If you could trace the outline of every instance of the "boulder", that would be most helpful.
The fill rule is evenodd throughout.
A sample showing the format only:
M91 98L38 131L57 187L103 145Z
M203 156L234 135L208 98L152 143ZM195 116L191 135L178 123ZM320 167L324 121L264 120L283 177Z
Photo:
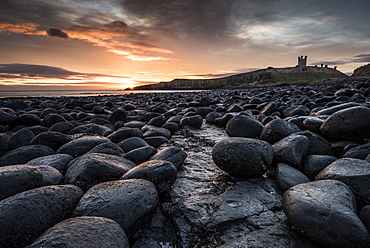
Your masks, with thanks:
M319 135L310 131L306 130L307 131L303 131L295 133L295 134L299 135L303 135L307 137L309 140L309 145L307 153L307 155L333 155L333 148L331 144L327 140L323 138Z
M88 153L99 153L112 155L119 156L123 156L125 153L118 144L116 144L111 142L107 142L98 145L91 149Z
M68 122L61 122L57 123L53 125L49 128L49 131L51 131L63 133L67 134L68 133L75 127L72 123Z
M66 170L67 164L74 158L69 154L52 154L54 155L50 155L36 158L31 160L27 162L27 164L35 166L45 165L50 166L56 169L62 173L63 175Z
M278 162L285 163L292 166L296 168L300 168L302 161L303 157L306 156L308 150L309 144L309 140L306 136L293 134L279 141L272 145L274 153L274 159Z
M46 186L26 191L5 199L1 201L0 208L0 247L24 247L30 244L45 231L56 224L70 217L83 193L81 189L73 185L60 185L56 186Z
M1 124L5 125L10 124L16 120L17 120L17 115L15 111L13 109L9 108L0 108L0 124Z
M21 125L30 126L39 125L41 124L41 120L40 117L35 114L21 114L18 118L17 122Z
M160 149L157 153L152 156L151 156L149 160L164 160L170 162L176 166L177 170L179 170L184 162L187 156L187 153L181 149L177 147L173 146L168 146L170 147L165 147Z
M133 137L143 137L143 135L140 129L136 128L121 127L116 131L109 135L108 138L114 143L118 143L128 138Z
M113 124L114 124L118 121L126 122L127 118L127 116L126 112L123 108L119 108L115 110L108 116L108 120Z
M319 173L326 167L333 162L337 160L337 158L333 156L325 155L309 155L304 158L302 166L302 171L306 176L312 180L314 180Z
M118 145L124 152L128 152L137 148L138 148L150 145L145 141L145 140L139 137L130 137L118 143Z
M370 231L370 205L366 205L368 206L363 207L359 214L359 217L366 227L369 233Z
M322 125L320 129L324 137L330 140L350 140L361 141L364 139L370 139L370 108L365 107L361 106L356 106L358 107L353 107L344 109L336 112L329 117L325 121Z
M352 148L345 152L342 157L345 158L354 158L361 159L365 160L366 158L370 153L370 142L363 145L355 146L357 147Z
M229 121L226 126L226 130L227 134L231 137L237 137L254 138L258 138L260 135L264 127L261 122L260 122L253 117L243 114L238 114Z
M61 122L68 122L64 117L58 114L54 113L49 113L42 119L41 124L42 126L49 127L49 128L55 124Z
M0 201L6 198L22 192L28 190L41 186L43 177L42 172L37 168L33 166L27 165L12 165L0 167Z
M25 164L29 161L36 158L53 154L55 153L54 150L49 147L41 145L30 145L26 146L20 147L7 153L0 158L0 166L12 165L19 164Z
M35 136L33 132L30 130L26 128L23 128L11 135L8 141L7 140L7 145L9 150L13 150L20 147L29 145L32 140Z
M65 183L70 184L74 184L78 186L85 191L89 189L92 186L99 183L107 181L115 180L119 179L122 175L134 167L135 165L134 163L122 157L112 155L96 153L88 153L77 158L70 162L68 169L65 176Z
M82 155L86 153L96 146L103 143L109 142L109 139L105 137L95 136L83 136L83 137L76 139L65 144L60 147L57 151L57 153L69 154L73 156L73 157L77 157Z
M273 156L273 149L271 145L265 141L247 138L229 138L221 141L214 146L212 150L212 157L217 167L233 176L247 178L260 177L267 171L269 166L272 164Z
M46 165L40 165L35 168L38 168L42 173L42 186L57 185L61 184L63 180L63 175L58 170L53 167Z
M140 147L130 151L124 155L124 158L130 160L136 164L138 164L142 163L146 161L153 155L157 152L157 151L158 150L151 146L143 146L145 147Z
M147 145L149 145L153 147L157 148L163 144L168 142L168 139L162 136L150 136L152 137L147 137L143 139L149 144Z
M294 228L307 238L325 247L369 247L369 234L364 225L356 214L356 206L353 194L347 185L337 180L319 180L294 186L286 191L283 196L283 208L289 222Z
M127 172L119 179L133 179L135 178L140 179L144 179L150 181L155 184L158 192L161 193L170 189L177 177L177 169L171 162L160 160L151 160L138 165Z
M317 180L332 179L338 180L348 185L354 194L359 205L362 206L370 204L370 163L366 161L360 159L350 158L343 158L335 161L322 170L316 177Z
M30 145L42 145L47 146L55 150L59 149L61 146L73 140L71 138L65 134L58 132L51 131L47 131L42 133L41 133L36 136L31 140Z
M279 163L277 166L275 174L277 182L280 188L284 191L285 191L291 187L299 184L308 182L310 181L308 177L298 170L288 165L283 163Z
M301 131L299 127L296 125L285 120L279 119L275 119L269 122L264 126L259 138L271 144L273 144L286 137L291 134Z
M126 234L119 224L113 220L102 217L85 216L81 217L77 217L68 219L61 222L50 228L39 237L34 243L26 248L52 247L75 248L85 248L87 247L92 248L111 247L130 248Z
M189 116L183 117L180 121L180 126L183 127L187 126L192 128L199 129L200 129L203 123L203 119L201 115L195 115L193 116Z
M170 131L164 128L150 128L144 132L143 136L144 138L156 136L162 136L168 139L170 139L172 135Z
M109 218L117 222L128 235L132 234L135 230L156 207L158 203L158 196L154 183L141 179L128 179L126 180L120 180L101 183L89 189L79 202L73 214L75 216L97 216Z

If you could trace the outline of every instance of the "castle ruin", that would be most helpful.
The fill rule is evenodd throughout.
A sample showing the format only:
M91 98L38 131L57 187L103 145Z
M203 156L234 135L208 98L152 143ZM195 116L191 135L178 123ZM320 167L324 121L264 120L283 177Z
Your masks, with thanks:
M299 58L298 56L298 67L300 70L304 69L307 65L307 56L303 57L304 56L300 56Z

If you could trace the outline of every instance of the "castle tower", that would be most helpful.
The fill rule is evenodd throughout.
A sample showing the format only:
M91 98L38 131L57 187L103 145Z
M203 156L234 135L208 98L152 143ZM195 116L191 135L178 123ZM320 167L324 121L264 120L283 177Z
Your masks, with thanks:
M307 66L307 56L303 57L304 56L300 56L299 58L298 56L298 65L299 69L301 69Z

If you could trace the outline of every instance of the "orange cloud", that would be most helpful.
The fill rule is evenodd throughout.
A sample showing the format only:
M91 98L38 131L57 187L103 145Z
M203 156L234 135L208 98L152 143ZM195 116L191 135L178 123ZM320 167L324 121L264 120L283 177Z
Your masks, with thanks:
M45 31L41 30L39 24L29 23L12 24L10 23L0 23L0 33L21 33L25 35L54 36L58 38L68 38L87 42L97 46L106 48L106 52L111 52L115 54L123 56L128 59L135 61L143 61L168 60L169 58L164 56L164 54L172 54L173 52L167 49L161 48L145 44L142 41L138 42L137 39L143 39L143 37L129 28L124 22L119 21L115 21L99 28L75 26L68 29L59 30L61 29L50 28ZM59 35L50 35L50 30L59 31Z

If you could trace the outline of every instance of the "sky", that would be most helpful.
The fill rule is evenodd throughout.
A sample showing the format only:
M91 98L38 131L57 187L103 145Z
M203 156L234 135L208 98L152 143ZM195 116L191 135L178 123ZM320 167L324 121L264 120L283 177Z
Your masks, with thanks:
M337 66L340 71L351 74L355 68L370 63L370 0L364 0L218 0L69 0L0 0L0 90L63 89L121 89L180 78L215 78L270 67L291 67L297 65L297 56L308 55L308 65L326 64L330 67Z

